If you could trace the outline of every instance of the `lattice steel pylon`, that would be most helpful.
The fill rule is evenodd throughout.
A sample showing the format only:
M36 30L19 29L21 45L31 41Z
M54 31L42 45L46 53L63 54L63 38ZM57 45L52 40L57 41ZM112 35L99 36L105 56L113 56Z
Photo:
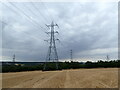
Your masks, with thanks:
M15 53L13 56L13 64L15 64Z
M55 23L53 22L49 25L45 25L49 28L51 28L49 29L52 31L48 32L45 33L50 34L50 39L49 40L45 40L45 41L49 41L49 45L48 52L46 58L46 62L45 62L43 70L44 70L48 69L47 64L49 62L55 62L56 64L56 71L58 68L58 56L57 52L56 45L55 41L60 39L55 39L55 33L58 33L58 31L55 31L54 28L56 26L59 28L57 24L53 24Z
M70 61L73 61L73 52L74 51L70 50Z
M110 60L109 55L106 56L106 57L107 62L108 61Z

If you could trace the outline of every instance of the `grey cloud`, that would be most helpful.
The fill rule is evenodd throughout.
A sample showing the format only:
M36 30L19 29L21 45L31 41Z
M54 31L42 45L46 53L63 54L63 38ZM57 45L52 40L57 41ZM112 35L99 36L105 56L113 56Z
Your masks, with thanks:
M56 38L59 37L61 41L61 43L57 43L58 52L60 60L61 59L68 59L69 57L69 50L73 48L74 54L74 58L79 58L83 56L77 53L80 53L86 51L94 51L99 48L103 49L116 48L118 40L117 39L117 3L107 3L99 4L98 2L76 3L46 3L43 4L38 2L33 4L39 9L42 14L42 15L30 4L32 3L23 3L25 4L19 3L13 3L22 10L29 16L34 20L32 22L16 8L8 4L6 4L16 11L14 12L7 8L3 6L3 15L4 13L3 19L8 25L5 26L3 30L3 55L7 57L12 57L12 53L16 53L18 59L22 61L44 61L46 56L48 47L48 43L44 42L44 40L49 38L50 37L43 32L49 31L47 27L46 29L45 23L50 24L51 23L51 19L54 18L54 21L59 24L60 28L60 29L54 28L59 31L60 35L56 35ZM38 22L41 26L45 28L46 30L41 29L40 27L35 24L33 25L34 21ZM109 54L114 58L116 58L117 52L113 52L115 53L107 53ZM95 55L100 57L105 56L105 53L101 54L97 55ZM90 55L86 53L84 56L86 57ZM16 13L15 12L21 13L20 15ZM39 16L35 16L36 13ZM44 4L45 4L46 7L44 7ZM26 7L23 6L26 5Z

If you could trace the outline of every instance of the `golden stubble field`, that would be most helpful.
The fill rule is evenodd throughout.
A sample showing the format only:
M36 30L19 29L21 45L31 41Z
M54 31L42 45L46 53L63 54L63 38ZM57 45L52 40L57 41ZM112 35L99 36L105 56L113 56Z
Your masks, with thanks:
M40 71L20 72L14 73L3 73L2 76L2 88L117 88L118 86L118 68L100 68L98 69L79 69L71 70L53 71L48 71L44 72Z

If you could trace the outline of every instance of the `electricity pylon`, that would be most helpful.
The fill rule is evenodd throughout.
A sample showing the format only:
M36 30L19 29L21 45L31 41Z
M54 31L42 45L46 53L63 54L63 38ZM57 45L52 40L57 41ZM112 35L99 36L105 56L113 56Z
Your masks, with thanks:
M15 53L13 56L13 64L15 64Z
M72 54L73 54L71 49L70 51L70 60L73 61L73 57Z
M46 70L50 67L46 66L49 65L46 63L51 62L55 62L56 64L56 69L58 69L58 56L57 52L56 45L55 41L60 39L55 39L55 33L58 33L58 31L55 31L54 28L56 26L59 28L57 24L53 24L55 23L53 22L49 25L45 25L52 31L48 32L45 33L50 34L50 39L48 40L44 40L48 42L49 40L49 45L48 52L46 58L46 62L45 62L43 70Z
M107 61L111 60L110 59L108 54L106 57Z

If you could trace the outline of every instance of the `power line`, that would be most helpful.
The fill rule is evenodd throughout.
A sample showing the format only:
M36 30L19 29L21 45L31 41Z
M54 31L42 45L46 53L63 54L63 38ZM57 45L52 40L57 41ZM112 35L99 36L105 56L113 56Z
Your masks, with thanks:
M48 14L52 21L54 21L56 24L56 20L57 20L58 20L58 16L57 18L55 21L55 17L54 19L51 13L50 13L47 7L44 2L41 2L45 8ZM41 0L41 1L42 1L43 0Z
M34 39L38 39L36 40L40 39L31 35L30 34L30 33L25 32L21 32L29 36ZM20 14L17 12L16 11L5 4L1 2L3 4L7 7L12 11L17 14ZM4 23L6 24L5 21ZM2 20L1 22L3 22ZM32 23L34 22L30 22ZM31 24L33 25L35 24ZM28 20L29 20L29 19L28 18ZM2 24L3 26L3 23Z
M13 9L11 8L5 4L3 3L1 3L4 4L5 6L8 7L9 9L15 13L20 14ZM35 25L33 22L30 21L30 19L27 18L31 23L33 23L32 25ZM39 29L36 27L37 29ZM2 21L2 22L4 22ZM20 13L21 14L21 13Z
M54 21L56 24L56 22L53 17L50 13L47 7L43 1L42 3L42 0L41 1L42 5L44 6L48 14L52 21ZM61 40L58 41L61 43L62 47L63 46L63 42L62 44ZM58 18L57 17L57 19L58 19ZM60 28L59 27L59 29L60 29Z
M19 14L18 12L15 11L15 10L9 7L6 4L3 3L4 5L7 6L8 8L11 9L12 11L16 13ZM32 23L33 23L32 25L36 25L36 24L33 23L30 19L32 18L29 18L29 17L26 18ZM22 14L26 16L27 15L22 12ZM20 9L18 8L18 9ZM21 10L20 10L21 11ZM20 14L21 14L21 13ZM38 25L37 25L38 26ZM36 28L37 28L37 27ZM39 28L38 28L39 29Z
M44 19L44 20L48 22L47 18L44 17L44 14L43 16L41 12L36 5L32 2L30 2L31 4L38 12Z
M19 15L19 13L15 11L15 10L6 5L7 4L1 3L3 4L15 13L18 13ZM32 23L34 24L31 25L35 25L36 24L31 21L31 18L30 18L23 13L23 15L27 17L27 19ZM1 2L1 1L0 0L0 2ZM12 6L13 6L13 5L12 4ZM20 9L20 11L21 11L21 10ZM21 14L21 13L20 12L20 14ZM37 26L38 26L38 25L37 24ZM38 29L39 29L39 28L38 27Z
M16 13L16 11L8 6L4 3L3 4L0 0L0 2L10 9L12 11L15 13ZM17 13L19 14L18 11Z
M0 20L0 21L2 25L2 31L4 29L3 25L9 25L5 22ZM23 33L30 36L31 37L35 39L40 39L33 36L29 35L31 34L26 32L21 32ZM1 32L3 33L3 31ZM3 34L1 35L3 36ZM10 24L10 26L11 26L11 25Z
M39 15L32 11L35 11L33 10L31 10L28 6L27 8L27 4L26 6L23 2L25 8L26 7L34 16L38 17ZM33 8L34 6L34 9L39 12L38 10L40 9L36 10L37 9L33 3L31 2L30 2L32 6ZM45 26L46 21L44 24ZM43 17L44 17L44 16L43 15Z
M10 1L9 3L20 11L28 18L33 21L34 21L35 24L44 30L44 28L42 27L30 17L23 11L12 3Z
M27 7L28 6L23 3L25 8L27 8L33 15L38 17L39 16L35 14L31 9Z
M49 12L48 8L47 7L44 3L45 2L41 2L41 3L45 8L48 13L50 18L51 18L51 21L55 21L54 20L52 16ZM41 0L41 1L42 1L43 0Z

